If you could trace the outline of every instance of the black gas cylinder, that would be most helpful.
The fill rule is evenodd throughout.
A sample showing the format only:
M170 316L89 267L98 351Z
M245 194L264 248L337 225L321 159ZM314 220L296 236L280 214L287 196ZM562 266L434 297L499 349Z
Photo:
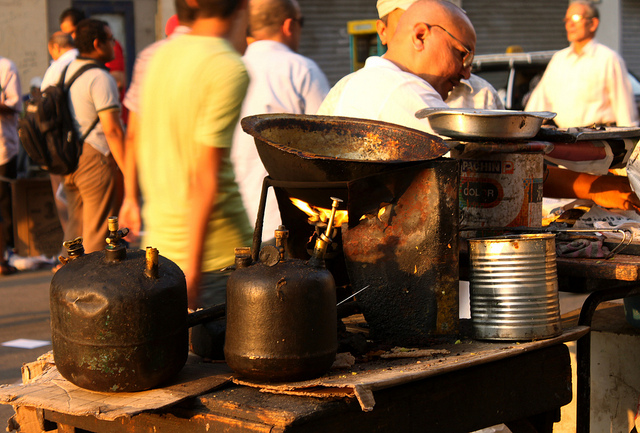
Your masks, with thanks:
M250 379L265 381L281 381L304 380L319 376L329 370L335 359L337 348L337 320L335 282L331 273L323 266L322 247L309 262L285 258L284 246L288 231L281 225L276 232L276 246L267 246L262 249L259 262L251 264L251 253L248 248L236 249L236 270L231 274L227 286L227 323L224 353L227 364L237 373Z
M83 255L77 253L78 243L70 243L70 260L55 273L50 286L50 303L53 352L56 365L63 377L80 387L95 391L110 392L138 391L155 387L175 375L185 364L188 353L187 298L185 277L180 268L170 260L158 255L157 249L127 250L117 242L122 234L110 218L110 241L106 250Z

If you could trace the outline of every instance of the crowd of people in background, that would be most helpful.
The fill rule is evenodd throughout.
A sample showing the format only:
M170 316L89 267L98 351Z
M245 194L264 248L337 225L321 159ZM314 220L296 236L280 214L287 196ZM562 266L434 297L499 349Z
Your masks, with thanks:
M119 214L121 225L131 228L131 240L141 235L143 245L153 245L182 268L186 277L190 309L224 302L227 271L220 271L234 262L234 247L250 245L265 171L251 137L240 128L241 117L266 113L320 114L357 117L391 122L434 134L427 119L416 119L415 112L426 107L504 108L493 86L471 73L477 39L472 22L463 10L447 0L378 0L378 34L388 49L383 56L371 56L363 68L341 79L332 89L317 63L297 53L306 20L297 0L175 0L176 16L167 23L167 37L144 49L137 56L130 85L127 91L122 50L107 23L68 9L60 18L60 30L52 34L47 47L53 60L42 81L41 90L58 81L65 70L67 78L87 64L96 65L79 76L70 91L71 109L79 132L91 131L85 142L79 168L71 175L50 177L66 239L83 236L86 253L104 248L107 217ZM623 60L593 39L598 25L597 9L585 1L571 3L564 21L571 46L557 54L529 102L528 109L557 111L560 127L596 124L639 125L636 109L625 97L631 95ZM555 170L549 174L549 182L560 195L582 196L613 207L636 208L640 203L624 177L600 177ZM21 108L21 91L15 65L8 59L0 58L0 177L15 177L14 160L18 152L16 124ZM12 247L11 214L5 204L7 183L0 183L0 248ZM263 241L268 241L281 219L274 196L268 198ZM569 78L584 99L564 106L571 96L557 90L570 87L557 76ZM584 89L593 87L593 80L607 84L590 96ZM5 275L13 269L0 257L0 273ZM578 114L579 107L600 117Z

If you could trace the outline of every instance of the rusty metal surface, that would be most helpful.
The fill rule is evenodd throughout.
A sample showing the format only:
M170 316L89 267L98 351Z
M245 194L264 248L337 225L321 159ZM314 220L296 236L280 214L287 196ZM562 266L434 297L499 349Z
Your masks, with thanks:
M151 388L173 376L181 369L187 359L188 345L186 284L182 272L177 265L164 257L159 257L159 278L154 280L145 276L145 251L127 251L127 259L118 263L107 263L104 251L88 254L66 264L53 277L50 289L50 303L53 350L56 364L60 372L66 379L80 387L96 391L136 391Z
M479 141L475 142L448 142L455 147L454 155L458 159L462 159L481 158L490 154L533 153L550 153L554 148L554 144L549 142L540 141L502 142L496 142Z
M328 116L318 116L273 114L245 117L242 121L242 128L255 138L257 149L263 164L273 180L322 182L331 181L347 181L431 159L444 155L450 149L441 138L413 129L378 121ZM293 190L290 195L311 203L314 195L306 196L304 190Z
M369 285L372 286L357 297L370 328L372 338L400 345L428 344L434 336L457 335L459 322L458 301L458 164L456 160L440 159L421 164L420 168L397 170L392 177L388 174L356 181L350 184L350 221L349 228L343 228L343 247L350 279L355 289ZM363 220L352 218L352 208L359 209L354 215L378 208L382 200L386 205L383 215L366 216Z

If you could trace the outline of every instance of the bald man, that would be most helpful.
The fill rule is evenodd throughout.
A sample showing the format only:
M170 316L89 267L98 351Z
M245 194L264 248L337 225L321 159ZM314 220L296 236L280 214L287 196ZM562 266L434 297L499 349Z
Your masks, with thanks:
M64 68L74 60L78 55L78 51L75 47L73 39L70 34L61 31L57 31L50 36L48 43L48 50L53 60L49 67L45 73L41 85L41 90L43 91L48 87L56 84Z
M504 106L498 93L489 82L474 74L470 74L469 79L461 79L459 84L450 93L445 101L449 107L456 108L499 109L504 109ZM376 21L377 32L382 44L387 46L387 42L395 33L399 19L404 13L416 0L378 0L376 5L380 19Z
M337 83L319 109L318 114L363 118L390 122L434 134L426 119L415 119L415 112L426 107L448 107L444 100L461 79L469 79L476 42L476 34L471 22L462 9L445 0L419 0L411 5L399 19L396 32L388 41L388 51L381 57L369 57L362 69L346 77L347 83Z

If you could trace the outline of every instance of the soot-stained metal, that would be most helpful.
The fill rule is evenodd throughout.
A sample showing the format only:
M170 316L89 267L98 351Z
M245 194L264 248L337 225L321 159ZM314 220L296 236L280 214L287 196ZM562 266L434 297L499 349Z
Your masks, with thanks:
M402 345L427 344L436 336L455 336L458 331L458 211L457 203L458 183L458 164L456 160L438 159L417 166L354 181L349 184L349 227L342 230L344 254L351 282L355 289L371 285L357 299L362 308L374 339Z

